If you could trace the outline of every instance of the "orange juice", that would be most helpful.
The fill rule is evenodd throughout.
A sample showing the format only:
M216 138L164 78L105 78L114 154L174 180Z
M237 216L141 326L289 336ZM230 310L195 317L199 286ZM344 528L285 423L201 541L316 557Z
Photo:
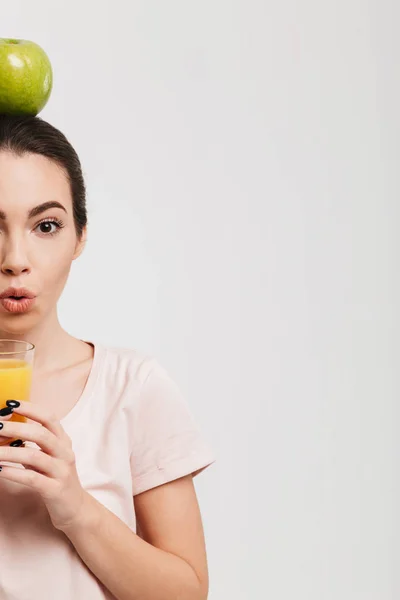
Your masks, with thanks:
M12 359L0 359L0 409L6 407L6 400L21 400L25 401L29 400L32 376L32 365L24 360ZM11 420L21 422L25 422L26 418L20 415L14 414ZM5 443L0 441L0 445Z

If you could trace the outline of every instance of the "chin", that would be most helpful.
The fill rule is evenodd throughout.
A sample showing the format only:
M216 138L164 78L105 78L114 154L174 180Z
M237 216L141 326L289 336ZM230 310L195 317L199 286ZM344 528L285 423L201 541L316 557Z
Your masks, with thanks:
M0 330L2 338L7 338L9 335L11 340L16 336L23 336L31 331L38 323L38 317L27 312L26 314L22 314L9 316L1 315L0 318Z

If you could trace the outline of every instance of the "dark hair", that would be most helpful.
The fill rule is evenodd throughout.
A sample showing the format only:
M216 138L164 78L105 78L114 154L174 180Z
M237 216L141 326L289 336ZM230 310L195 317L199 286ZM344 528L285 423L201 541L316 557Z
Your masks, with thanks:
M82 236L82 230L87 224L86 195L85 184L80 161L76 152L63 133L45 121L38 117L13 116L0 114L0 151L6 150L18 155L29 154L37 154L45 157L62 167L68 178L71 190L75 226L78 237Z

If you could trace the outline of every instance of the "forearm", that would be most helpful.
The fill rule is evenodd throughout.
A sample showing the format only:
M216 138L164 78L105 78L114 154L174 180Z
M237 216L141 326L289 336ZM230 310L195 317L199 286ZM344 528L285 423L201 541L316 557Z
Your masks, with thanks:
M83 561L94 574L118 600L206 600L207 594L192 567L185 561L179 557L154 547L143 540L130 530L128 526L91 496L87 494L79 523L63 529Z

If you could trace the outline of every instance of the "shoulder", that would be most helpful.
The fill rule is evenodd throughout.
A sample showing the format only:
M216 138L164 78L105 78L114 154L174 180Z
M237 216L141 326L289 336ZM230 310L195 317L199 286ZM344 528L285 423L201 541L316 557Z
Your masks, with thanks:
M120 415L124 415L135 429L135 438L139 439L144 433L148 436L151 432L164 430L167 422L176 423L183 422L183 428L187 427L192 418L189 408L182 394L179 386L169 373L158 361L154 356L147 355L134 349L95 345L95 367L98 393L97 400L101 397L108 413L117 411Z
M94 345L98 377L98 394L96 398L96 419L101 421L102 439L118 439L118 449L120 453L121 441L126 439L126 446L129 450L133 495L137 495L150 489L190 474L197 474L214 461L212 453L199 430L192 413L176 382L154 356L149 356L134 349Z
M110 346L93 343L95 350L95 358L97 365L97 370L101 372L101 377L112 381L115 386L134 387L144 387L149 381L170 379L166 369L161 365L156 357L144 353L136 349L132 348Z

